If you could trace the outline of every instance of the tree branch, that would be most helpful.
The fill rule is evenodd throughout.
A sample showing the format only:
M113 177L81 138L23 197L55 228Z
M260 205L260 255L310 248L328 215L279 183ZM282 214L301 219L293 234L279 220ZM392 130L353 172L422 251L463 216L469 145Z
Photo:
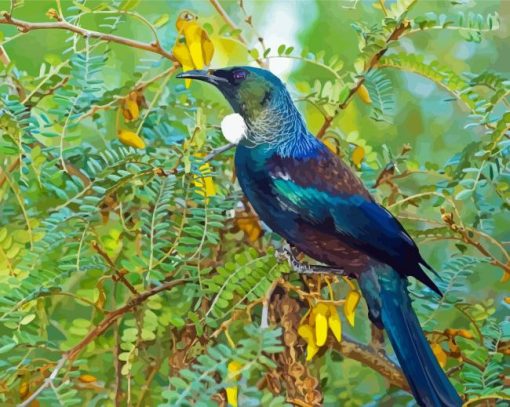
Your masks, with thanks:
M391 384L404 390L410 392L410 387L403 373L399 367L387 358L374 350L372 347L362 344L343 334L341 343L331 339L328 343L329 348L348 358L355 360L376 371L387 379Z
M225 10L221 5L218 0L210 0L211 5L213 6L223 19L227 25L231 27L232 30L240 30L239 26L232 20ZM249 46L247 41L243 34L240 31L237 35L238 40L248 48ZM260 58L255 59L259 66L264 67L262 68L267 68L267 64Z
M103 41L116 43L158 54L172 61L178 62L172 53L167 51L160 46L159 42L147 43L142 42L114 35L86 29L69 23L65 21L49 22L30 22L14 18L7 12L4 12L2 18L0 18L0 24L11 25L17 27L20 32L25 33L36 30L55 29L73 32L84 37L95 38Z
M172 288L186 283L190 281L189 279L176 279L160 285L142 293L132 299L125 305L111 312L91 331L76 345L64 354L55 367L52 373L43 383L40 387L17 407L28 407L39 395L43 391L48 387L52 385L59 372L66 362L74 360L85 348L88 345L107 330L114 323L125 314L129 312L144 302L149 298L155 295Z
M206 163L210 161L218 155L226 151L227 151L236 146L236 144L230 143L224 145L214 149L204 158L203 162Z
M67 360L67 359L64 355L58 362L55 366L52 372L48 378L46 378L39 388L32 393L28 398L18 405L18 407L26 407L30 406L32 402L38 397L40 393L48 387L52 386L55 379Z
M168 282L144 292L130 300L127 304L111 312L81 341L70 350L67 353L69 361L75 359L82 350L96 338L104 333L115 321L141 304L149 298L159 293L190 281L189 279L179 279Z

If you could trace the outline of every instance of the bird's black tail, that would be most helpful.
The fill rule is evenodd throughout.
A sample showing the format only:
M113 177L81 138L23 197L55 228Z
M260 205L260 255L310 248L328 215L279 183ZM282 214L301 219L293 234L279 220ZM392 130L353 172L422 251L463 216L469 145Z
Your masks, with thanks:
M384 327L403 371L408 381L414 396L420 406L431 407L456 407L461 406L462 402L456 391L439 365L425 337L418 320L412 308L405 278L388 266L378 266L365 271L359 278L359 283L368 305L371 320L380 327Z

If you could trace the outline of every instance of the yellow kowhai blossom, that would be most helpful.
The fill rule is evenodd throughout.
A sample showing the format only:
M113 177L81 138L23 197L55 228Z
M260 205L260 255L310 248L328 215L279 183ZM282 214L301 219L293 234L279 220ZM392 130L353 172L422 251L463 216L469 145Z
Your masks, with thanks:
M145 148L145 144L142 138L137 134L131 131L123 129L122 129L118 131L118 137L121 142L125 145L133 147L138 149L142 149Z
M304 339L307 344L307 356L306 360L311 360L318 351L326 342L328 334L328 330L331 331L336 340L340 342L342 335L342 325L336 308L334 304L330 302L319 302L305 315L298 328L298 334Z
M238 407L238 386L226 387L227 403L233 407ZM239 375L239 371L242 369L242 365L239 362L233 361L228 364L227 369L229 379L238 379Z
M177 40L172 52L176 58L181 64L184 71L195 69L201 69L209 64L214 53L214 46L207 33L197 22L198 17L187 11L183 11L179 16L176 22L176 27L180 36ZM184 86L189 87L191 80L186 78Z
M448 356L439 343L431 343L431 348L438 361L440 366L443 368L446 366Z
M365 156L365 152L364 148L359 145L354 148L352 152L351 159L354 164L357 168L359 168Z
M362 84L359 88L358 87L357 94L362 101L366 104L372 104L372 100L371 99L368 91L366 87Z
M137 103L138 96L137 92L133 91L124 99L122 106L122 113L126 122L136 120L140 116L140 112L138 102Z
M351 290L346 297L344 304L344 313L346 318L350 325L354 327L355 315L355 310L360 301L361 295L358 290Z
M216 185L213 179L214 178L209 175L212 171L211 167L209 163L205 163L199 167L199 169L202 175L194 175L194 186L198 188L198 193L205 197L210 197L216 195ZM196 157L203 157L204 154L199 153L194 155Z

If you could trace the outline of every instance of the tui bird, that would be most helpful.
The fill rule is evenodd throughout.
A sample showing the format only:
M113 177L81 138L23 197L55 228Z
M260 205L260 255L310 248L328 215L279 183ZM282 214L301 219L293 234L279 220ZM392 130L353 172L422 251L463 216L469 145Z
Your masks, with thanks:
M441 291L425 273L424 268L433 271L420 254L416 245L396 218L376 202L350 168L307 130L305 123L281 80L267 70L251 67L231 67L222 69L204 71L196 70L178 74L179 78L197 79L213 85L221 92L233 108L245 120L246 130L236 149L235 158L236 172L241 188L262 221L291 244L312 258L331 267L342 268L351 276L357 279L368 306L369 317L376 326L385 329L415 398L420 406L461 406L461 400L438 363L426 339L413 310L407 288L409 276L413 276L441 296Z

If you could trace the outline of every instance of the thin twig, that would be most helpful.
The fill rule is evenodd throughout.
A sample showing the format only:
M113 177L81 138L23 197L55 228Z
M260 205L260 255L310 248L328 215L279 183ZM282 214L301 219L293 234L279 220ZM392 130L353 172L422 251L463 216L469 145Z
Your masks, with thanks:
M0 46L0 62L6 66L7 66L11 63L10 59L3 46Z
M55 366L52 372L49 377L44 380L44 381L28 398L18 405L18 407L26 407L30 406L33 401L47 388L53 385L53 382L56 378L59 372L62 368L68 359L65 354L58 362Z
M115 371L115 397L114 399L116 407L120 407L122 404L123 393L122 388L122 362L119 357L121 353L121 340L119 332L120 326L120 321L117 321L115 325L114 336L114 340L115 340L113 356L115 361L114 365Z
M43 391L48 387L53 385L53 382L56 378L59 372L66 362L74 360L88 345L107 330L114 323L125 314L129 312L144 302L151 297L162 292L191 281L190 279L176 279L160 285L144 292L136 296L123 306L111 312L92 330L76 345L72 349L65 353L56 365L52 373L43 383L40 387L36 390L22 403L17 407L28 407L39 395Z
M132 299L125 305L111 312L83 339L68 352L68 359L72 360L76 358L82 350L96 338L101 335L116 321L121 317L144 302L149 298L161 292L166 291L176 286L184 284L191 281L190 279L176 279L155 287L140 294Z
M158 42L146 43L115 35L86 29L72 24L66 21L48 22L30 22L14 18L7 12L3 12L3 18L0 18L0 24L11 25L17 27L20 32L25 33L36 30L55 29L73 32L84 37L95 38L103 41L116 43L158 54L172 61L177 62L177 61L173 54L163 49Z
M245 21L251 29L252 30L261 46L262 53L265 54L267 49L267 48L264 42L264 39L259 33L256 29L253 23L253 19L251 15L250 16L244 6L244 0L239 0L238 2L239 6L245 17ZM263 64L266 64L265 60Z
M138 401L136 407L142 407L145 398L150 388L150 385L154 379L160 368L163 361L163 359L158 359L158 360L151 363L151 366L145 382L142 386Z
M236 144L230 143L227 144L212 150L204 159L203 162L206 163L210 161L218 155L226 151L227 151L236 146Z
M248 48L249 48L248 42L240 30L238 26L229 16L221 5L218 0L210 0L210 2L223 19L227 25L229 25L233 31L240 31L237 35L238 40ZM259 58L255 58L256 62L263 68L268 68L265 62Z
M96 241L92 241L92 248L102 257L103 257L110 267L115 273L115 278L123 283L129 290L133 294L138 295L139 293L133 285L126 279L122 270L119 270L113 261L110 257L99 245Z

